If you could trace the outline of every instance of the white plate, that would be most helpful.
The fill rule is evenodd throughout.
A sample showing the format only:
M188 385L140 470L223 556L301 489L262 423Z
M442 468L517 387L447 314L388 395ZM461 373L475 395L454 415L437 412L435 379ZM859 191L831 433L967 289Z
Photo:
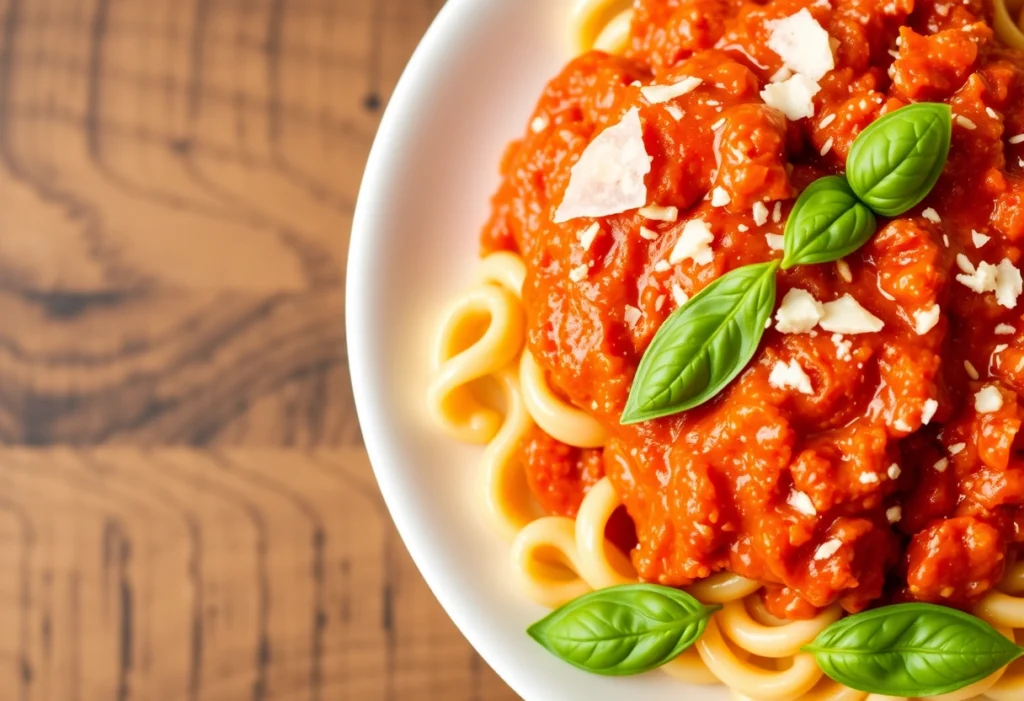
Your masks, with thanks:
M544 84L572 57L567 23L573 0L449 0L412 58L384 116L365 173L354 220L347 278L347 332L350 367L362 433L381 489L399 531L422 574L452 619L482 656L515 691L529 701L564 701L576 699L723 700L729 697L721 688L692 687L658 673L629 678L606 678L585 674L550 656L525 635L525 628L545 612L518 592L510 579L509 546L486 526L475 479L481 448L456 444L434 429L424 411L429 354L440 310L449 299L470 283L478 250L478 238L497 179L497 166L506 143L521 133Z

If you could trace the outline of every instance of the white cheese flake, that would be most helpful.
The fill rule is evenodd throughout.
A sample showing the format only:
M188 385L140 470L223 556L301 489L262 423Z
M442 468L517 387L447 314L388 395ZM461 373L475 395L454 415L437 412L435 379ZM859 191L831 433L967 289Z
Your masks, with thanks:
M949 461L948 458L941 458L933 464L933 467L937 472L941 473L945 472L949 465Z
M760 94L763 101L768 105L782 112L789 120L793 121L814 116L814 107L813 98L820 90L818 83L804 75L797 74L785 81L766 85Z
M664 207L655 205L649 205L639 209L638 212L642 218L655 221L674 222L678 220L678 208L674 206L668 206Z
M689 300L689 296L687 294L678 283L672 283L671 290L673 300L678 307L682 307Z
M760 201L756 201L752 207L752 214L755 224L759 226L763 226L767 223L769 215L769 211L766 205Z
M962 115L956 115L956 122L962 127L968 130L972 130L976 129L976 125L973 121L966 117Z
M665 104L665 109L674 120L679 121L684 118L685 114L680 108L673 104Z
M783 299L776 314L776 329L782 333L806 333L811 331L824 316L824 306L807 291L799 288L791 288Z
M596 237L600 231L600 225L598 222L594 222L586 229L580 232L579 239L581 245L584 251L589 251Z
M919 335L925 335L930 331L938 324L941 314L941 310L939 304L934 304L927 309L914 311L913 316L915 324L915 332Z
M849 294L844 294L840 299L824 304L824 315L820 322L821 328L830 332L848 334L875 333L881 330L884 326L884 322L862 307L858 301Z
M1003 398L997 387L993 385L987 385L975 394L975 400L974 404L976 412L982 414L989 413L993 413L1000 410L1003 405Z
M830 36L807 9L803 8L793 15L782 19L766 22L766 26L769 31L768 47L782 58L785 66L797 73L802 74L815 81L819 80L829 71L835 67Z
M1003 258L997 266L995 295L999 304L1006 308L1015 308L1019 297L1024 289L1024 281L1020 272L1007 258Z
M569 271L569 277L572 282L580 282L586 278L589 270L588 266L586 264L582 264L573 268Z
M806 493L794 489L789 494L787 500L787 504L791 506L797 512L807 516L815 516L817 512L810 498Z
M887 472L888 477L892 480L898 479L901 473L901 468L897 464L893 463L888 467Z
M782 205L781 201L776 201L773 207L772 212L772 219L773 223L781 223L781 209Z
M922 406L921 421L922 425L926 425L930 423L938 408L938 402L934 399L927 399Z
M723 187L719 186L713 189L711 195L711 205L714 207L723 207L727 205L731 202L731 195Z
M947 249L950 245L949 241L948 237L949 236L944 233L942 237L943 243L943 244Z
M995 119L999 119L999 114L992 108L987 106L985 109L986 113L990 118Z
M842 280L848 283L853 281L852 271L848 263L844 260L841 259L836 262L836 268L839 275Z
M691 258L697 265L705 265L711 263L714 258L713 252L709 245L713 241L714 237L707 223L701 219L692 219L686 223L681 234L670 255L669 262L674 265Z
M645 226L641 226L639 231L639 235L646 240L653 241L657 239L659 235L659 233Z
M845 339L841 334L835 333L837 334L832 334L831 339L836 348L836 353L837 359L844 361L848 361L852 359L851 348L852 350L852 342Z
M792 77L793 71L786 66L782 66L769 77L769 82L773 83L782 82Z
M737 225L737 230L742 233L749 231L749 227L746 225L741 223Z
M646 205L647 191L645 176L651 171L651 161L643 140L643 132L638 109L630 109L619 123L604 130L587 146L571 170L570 180L561 203L555 213L554 222L560 223L581 217L603 217Z
M978 380L980 376L977 370L973 364L969 361L965 359L964 364L965 371L972 380Z
M814 394L810 379L796 360L792 360L788 363L777 361L769 376L769 385L781 390L792 389L806 395Z
M990 237L975 230L972 230L971 234L973 243L976 248L980 248L984 246L990 239Z
M842 546L842 541L836 538L830 538L817 547L813 556L813 560L820 561L825 560L833 556Z
M868 471L864 471L859 476L859 482L862 484L875 484L879 482L879 477L877 473Z
M831 113L823 118L819 124L819 128L824 129L828 127L836 118L836 113Z
M716 131L726 124L726 118L722 117L711 125L711 130Z
M887 521L891 524L897 523L901 520L902 516L902 511L901 506L897 505L891 507L886 510L886 515Z
M657 297L655 301L655 311L661 311L666 300L666 295L662 294Z
M1018 134L1009 138L1009 143L1015 145L1024 142L1024 134Z
M921 212L921 215L930 222L938 224L942 221L940 216L934 208L929 207L925 209Z
M1016 331L1015 327L1011 325L1003 323L996 326L994 332L997 335L1013 335Z
M660 273L670 271L671 267L667 260L660 260L655 263L654 267L654 271Z
M667 85L654 85L641 87L640 90L644 97L652 104L660 104L687 94L696 89L703 81L699 78L688 76L677 82Z
M641 317L641 310L631 305L625 305L623 316L624 319L629 326L633 327L637 324Z
M958 454L963 451L966 447L966 443L957 443L949 446L949 454L954 456Z
M833 144L833 138L829 137L824 143L820 151L820 155L823 157L827 155L831 151Z
M540 115L531 120L530 128L533 133L540 133L546 130L550 124L549 118L545 115Z
M975 272L975 268L972 262L962 253L958 253L955 260L959 269L966 274L971 274Z
M983 261L974 270L971 264L972 271L966 271L962 274L957 275L956 279L966 287L979 294L996 291L997 285L997 275L998 271L997 266ZM957 257L958 264L967 259L960 253Z
M784 249L784 236L780 234L769 233L765 235L767 244L771 250L780 251Z

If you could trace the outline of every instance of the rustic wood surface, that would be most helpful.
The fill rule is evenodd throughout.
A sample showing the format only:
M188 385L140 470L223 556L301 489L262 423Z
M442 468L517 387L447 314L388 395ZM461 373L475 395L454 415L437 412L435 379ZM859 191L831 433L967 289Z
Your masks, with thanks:
M350 224L363 165L383 106L405 62L443 0L0 0L0 487L0 699L24 701L497 700L516 698L473 652L428 592L391 525L369 468L352 405L342 324L344 272Z

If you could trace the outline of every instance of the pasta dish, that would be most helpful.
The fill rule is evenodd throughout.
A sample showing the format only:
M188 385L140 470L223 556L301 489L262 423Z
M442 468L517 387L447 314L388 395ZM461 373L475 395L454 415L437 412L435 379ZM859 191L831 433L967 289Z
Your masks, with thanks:
M452 303L440 322L427 405L440 427L457 440L480 445L481 504L509 545L512 568L525 596L558 612L530 632L554 654L593 673L622 674L658 669L691 684L724 684L743 701L862 701L871 697L1024 700L1024 458L1023 449L1024 337L1021 261L1024 237L1024 35L1016 22L1021 3L973 0L581 0L571 21L581 52L546 86L523 132L506 150L473 284Z

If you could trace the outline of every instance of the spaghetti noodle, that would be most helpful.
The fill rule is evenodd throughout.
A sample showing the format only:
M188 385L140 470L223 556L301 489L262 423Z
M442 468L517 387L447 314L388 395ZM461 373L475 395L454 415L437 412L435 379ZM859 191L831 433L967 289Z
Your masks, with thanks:
M621 497L610 474L587 487L574 514L547 515L531 494L519 445L536 428L572 449L608 449L610 438L600 399L595 398L589 412L551 380L549 369L534 355L533 343L540 343L524 302L530 267L510 241L495 240L481 262L476 284L455 301L443 319L428 398L429 408L438 425L457 440L483 444L482 501L498 531L510 539L514 573L525 595L545 607L557 607L595 589L639 581L637 562L610 537L614 515L631 504ZM843 614L843 599L833 596L829 605L815 607L809 617L778 618L778 607L767 607L765 581L725 571L692 578L683 588L702 602L723 604L696 645L662 669L668 674L694 684L724 683L738 701L865 701L870 695L845 687L825 677L812 656L799 650ZM619 0L581 0L572 22L580 51L596 48L611 53L635 53L639 47L630 45L631 27L642 10L644 22L669 18L676 3L652 0L637 3L640 11ZM973 602L973 612L1010 639L1024 642L1024 563L1008 564L999 585ZM1024 698L1024 662L1017 662L978 683L935 699L952 701L983 696L1000 701ZM1024 50L1024 3L995 0L992 10L994 31L1003 45ZM947 422L949 457L941 457L922 443L914 449L928 454L940 478L948 464L975 450L997 450L997 446L957 448L966 429ZM840 337L822 337L863 365L873 353ZM555 128L560 149L574 148L575 133L558 134ZM716 137L723 149L741 138L726 131ZM661 310L667 303L664 296L647 300L646 309ZM915 502L903 503L903 520L912 520ZM914 255L909 238L903 237L901 255ZM890 254L882 246L872 251L878 261ZM771 441L774 436L757 432L757 441ZM771 179L770 167L765 165L759 177ZM778 589L778 574L771 574L767 581ZM772 432L772 416L764 415L764 425ZM886 296L910 295L906 287ZM768 212L759 215L754 207L755 218L772 219ZM770 128L757 136L765 140L772 134ZM793 453L786 461L803 459ZM830 149L840 146L829 138ZM847 440L834 432L834 440Z

